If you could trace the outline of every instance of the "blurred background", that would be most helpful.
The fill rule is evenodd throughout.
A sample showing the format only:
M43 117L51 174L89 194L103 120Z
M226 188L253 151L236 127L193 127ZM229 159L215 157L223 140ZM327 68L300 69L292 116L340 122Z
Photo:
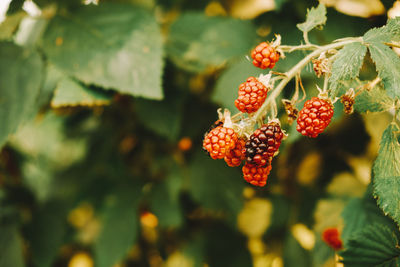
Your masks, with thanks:
M243 180L240 168L230 168L222 161L212 161L202 149L203 135L217 119L217 107L226 107L236 114L234 102L239 84L264 72L254 67L246 56L259 42L272 40L275 34L280 34L284 45L299 45L303 35L295 26L305 20L307 9L318 5L318 1L302 0L123 0L119 1L41 0L0 0L0 84L3 109L10 115L2 119L6 133L0 134L3 147L0 154L0 267L34 266L39 267L120 267L143 266L189 267L222 266L336 266L335 251L320 239L325 228L343 229L342 210L351 198L363 196L370 182L371 167L378 151L380 136L393 117L385 113L362 115L357 113L346 115L340 102L336 102L334 119L326 132L316 139L302 138L286 120L285 110L279 105L279 116L290 137L282 143L279 154L272 163L272 170L265 188L252 187ZM325 44L339 38L363 35L369 28L383 26L389 18L400 14L400 2L372 0L324 0L328 19L324 29L310 32L310 42ZM317 79L310 64L301 74L308 98L317 94L315 83L322 87L323 79ZM274 70L286 72L307 53L300 51L281 59ZM368 56L360 74L361 79L373 79L377 73ZM294 92L294 83L289 83L281 98L290 98Z

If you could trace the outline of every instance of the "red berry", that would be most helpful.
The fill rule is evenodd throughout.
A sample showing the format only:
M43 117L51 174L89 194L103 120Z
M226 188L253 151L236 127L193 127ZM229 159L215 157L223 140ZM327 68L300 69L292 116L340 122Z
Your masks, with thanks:
M343 244L340 238L340 235L337 229L335 228L328 228L324 230L322 234L322 240L335 250L339 250L343 248Z
M259 187L265 186L268 178L268 176L272 168L271 164L266 165L268 166L262 167L247 163L243 166L242 170L244 179L249 183L256 186L261 186Z
M252 51L251 56L253 60L253 65L262 69L270 68L272 69L275 65L275 64L279 59L280 54L271 45L266 42L262 42Z
M211 158L216 159L221 159L225 157L226 153L235 147L237 139L237 136L233 129L224 127L222 126L218 126L205 135L203 142L203 148L210 153Z
M329 124L334 113L333 106L329 100L325 100L317 97L313 97L312 99L305 102L304 107L300 110L299 115L297 121L297 125L296 129L303 135L308 136L314 138L324 131L324 130Z
M226 153L226 155L224 158L224 159L228 166L232 167L236 167L239 166L244 159L245 157L245 140L239 138L234 149L232 149Z
M265 166L268 162L274 155L278 151L281 141L284 136L284 134L278 122L271 122L263 125L252 134L247 142L245 146L246 150L246 161L251 164L259 166Z
M264 102L267 96L268 88L261 83L257 78L253 77L249 77L246 81L239 86L238 97L235 101L235 105L241 112L248 113L252 113L257 111L261 106Z

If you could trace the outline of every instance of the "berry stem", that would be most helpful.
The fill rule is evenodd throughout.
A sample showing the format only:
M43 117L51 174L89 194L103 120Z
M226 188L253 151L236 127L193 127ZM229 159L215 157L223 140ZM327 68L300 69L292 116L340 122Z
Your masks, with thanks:
M335 49L340 48L348 44L356 42L361 42L363 41L362 37L356 37L354 38L349 38L326 45L320 47L309 54L295 65L292 69L285 73L286 77L282 79L278 86L274 89L266 100L256 113L254 114L254 118L258 119L264 116L266 112L267 108L280 94L289 81L296 76L297 73L300 73L303 68L314 58L318 56L322 53L331 49ZM311 46L315 47L315 45L308 45L311 49ZM302 47L301 45L297 47Z

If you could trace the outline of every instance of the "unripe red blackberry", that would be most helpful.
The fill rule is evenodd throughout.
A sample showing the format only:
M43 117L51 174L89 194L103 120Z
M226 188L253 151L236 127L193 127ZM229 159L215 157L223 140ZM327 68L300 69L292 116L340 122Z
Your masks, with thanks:
M334 113L332 104L329 99L325 100L317 97L313 97L313 98L305 102L304 107L300 110L299 115L297 121L297 125L296 129L303 135L314 138L324 131L324 129L328 126Z
M328 228L324 230L322 234L322 239L324 242L335 250L339 250L343 248L343 244L341 238L340 240L340 235L338 229L336 228Z
M272 122L263 125L252 134L247 142L245 146L246 150L246 161L251 164L259 166L265 166L268 162L274 155L278 150L282 140L284 136L284 134L278 122Z
M224 159L228 166L232 167L236 167L240 165L243 160L245 159L245 140L239 138L234 149L232 149L226 153L226 155L224 158Z
M237 140L237 136L233 129L221 126L218 126L205 135L203 142L203 147L209 154L211 158L216 159L221 159L225 157L226 153L235 147Z
M265 186L268 178L268 176L272 168L271 164L270 163L266 166L262 167L247 163L243 166L242 170L244 179L249 183L256 186L261 186L259 187Z
M264 102L267 96L268 88L255 77L249 77L246 81L239 86L238 97L235 101L235 105L241 112L246 113L252 113L257 111L261 106Z
M254 49L251 54L251 56L253 60L253 65L262 69L270 68L272 69L275 65L275 63L279 60L280 54L270 44L266 42L262 42L257 46Z

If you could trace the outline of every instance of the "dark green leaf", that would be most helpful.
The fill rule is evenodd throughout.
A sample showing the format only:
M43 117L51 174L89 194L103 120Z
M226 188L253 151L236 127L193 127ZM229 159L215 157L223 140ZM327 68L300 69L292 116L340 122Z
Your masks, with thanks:
M243 204L242 193L244 182L240 172L233 168L229 168L224 161L216 161L207 156L205 152L199 151L195 156L191 165L190 170L189 191L195 200L206 208L216 211L222 211L234 216L239 212Z
M4 145L9 135L15 132L20 123L29 118L37 112L34 110L36 98L39 94L41 85L43 78L43 63L39 54L35 51L23 49L11 43L5 42L0 42L0 95L1 99L0 112L1 129L0 134L0 146Z
M203 71L209 66L218 66L224 63L225 61L238 56L244 56L251 48L256 37L254 25L249 21L240 20L224 17L208 17L202 13L192 13L184 13L171 27L167 48L168 54L175 63L180 67L187 70L197 72Z
M315 8L313 7L307 11L307 15L306 20L304 23L297 24L297 26L300 30L304 32L308 32L312 30L314 28L325 24L327 19L326 14L326 7L321 3Z
M367 112L379 112L386 111L393 107L393 100L389 97L381 86L378 85L368 90L364 90L355 98L355 102L354 106L355 110L362 113Z
M0 267L21 267L25 266L23 261L22 244L21 239L18 233L17 227L14 225L0 225Z
M379 43L372 43L369 45L369 49L372 58L376 65L379 76L382 80L385 88L389 96L396 98L400 98L400 59L396 53L386 45Z
M133 246L136 241L138 229L138 207L141 196L141 187L138 185L126 185L116 190L114 194L108 198L104 209L102 213L101 221L102 225L100 234L94 246L94 250L96 262L96 266L103 267L109 267L114 265L125 257L129 249Z
M114 89L120 92L153 99L162 99L161 85L162 61L162 43L160 31L154 18L148 12L129 5L124 5L105 3L98 6L93 5L80 8L73 14L55 17L49 25L44 37L44 50L52 63L65 72L86 83Z
M347 266L359 267L372 266L396 266L400 263L399 259L400 253L399 242L398 237L394 231L387 227L379 224L370 224L351 239L349 241L345 250L339 254L343 257L342 262Z
M400 224L400 204L399 200L400 196L400 145L397 136L399 129L396 124L392 123L383 133L378 156L373 166L374 178L373 182L374 184L374 194L378 199L378 204L385 214L389 214L397 224Z
M70 106L92 106L105 105L110 103L110 98L105 92L92 90L72 79L65 76L58 84L55 90L53 98L51 102L52 107L56 108Z
M135 102L135 107L137 115L141 122L149 129L162 136L166 137L170 140L176 140L180 131L184 98L182 94L178 93L166 96L166 100L158 101L143 99L137 99Z
M35 265L39 267L50 267L58 253L60 248L63 243L67 228L67 212L68 210L65 202L57 199L51 199L42 205L37 212L33 213L33 220L31 224L28 228L28 241L29 241L32 253L32 259Z
M364 57L366 53L367 49L365 46L360 43L352 43L343 47L339 52L335 61L332 66L332 74L329 80L330 82L331 95L335 97L338 96L338 91L337 89L339 82L353 79L357 77L362 66Z
M252 63L245 59L244 59L232 65L227 69L226 69L218 80L216 84L212 98L213 101L229 109L233 113L239 112L238 111L234 104L234 100L238 97L238 88L241 83L245 82L248 77L251 76L257 77L264 72L260 69L255 69Z

